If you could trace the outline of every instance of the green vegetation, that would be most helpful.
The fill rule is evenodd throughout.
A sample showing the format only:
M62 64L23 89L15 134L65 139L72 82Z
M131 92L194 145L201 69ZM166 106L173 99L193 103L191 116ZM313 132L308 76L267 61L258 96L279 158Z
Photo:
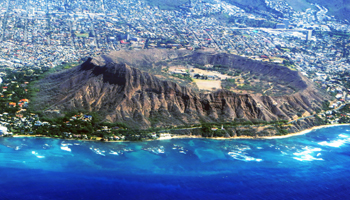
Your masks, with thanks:
M44 73L40 73L42 74L37 78L39 79L43 78L49 74L50 74L62 71L63 70L69 69L79 65L81 63L76 62L72 63L64 63L55 67L51 68L47 68L41 71L44 71Z
M76 37L81 37L88 38L89 37L89 33L75 33Z
M258 120L249 121L244 119L236 119L232 122L218 123L184 124L183 126L163 128L150 128L145 130L135 129L124 123L119 122L111 123L102 120L98 113L82 111L74 111L62 113L47 113L37 112L26 106L27 109L20 108L18 103L21 99L34 98L38 89L33 87L33 82L45 76L49 73L65 70L77 65L77 63L70 63L64 64L52 69L47 68L27 69L20 71L12 71L8 69L1 69L7 73L3 80L0 90L3 96L0 99L0 112L5 113L9 113L2 119L13 122L13 119L18 118L26 117L26 122L20 125L13 126L9 124L8 129L15 134L27 134L52 137L57 138L66 138L100 140L130 140L134 141L152 139L156 139L155 135L165 132L176 132L177 129L182 133L188 129L197 128L197 132L204 137L216 137L233 136L233 132L225 129L235 128L257 126L267 126L265 125L275 126L285 124L286 120L269 122ZM237 135L247 135L252 136L268 134L269 133L257 133L253 131L244 131L236 129ZM14 102L16 106L9 106L9 102ZM150 118L157 119L156 114ZM227 81L234 83L234 79Z
M178 74L171 74L171 76L179 78L185 80L192 82L193 81L189 74L184 75Z
M267 129L269 128L275 130L276 130L276 135L283 135L288 134L287 130L283 128L283 125L286 125L288 121L286 120L271 121L269 122L257 119L251 121L243 119L235 119L235 120L231 122L215 123L210 123L202 122L201 125L200 133L202 137L222 137L226 135L227 134L231 136L233 136L226 131L232 128L236 131L237 136L252 136L252 137L268 135L267 131L262 132L258 132L254 129L251 127L256 126L263 126L261 127L267 126L266 130ZM221 130L221 127L223 127L223 130ZM246 129L241 129L241 128L245 128Z
M282 128L284 127L280 125L276 125L275 128L276 132L277 130L276 135L287 135L289 133L286 129Z
M350 123L350 104L347 104L342 107L342 108L337 111L333 111L333 115L332 119L335 120L333 119L338 119L338 123Z
M328 101L323 101L322 104L322 110L326 110L325 111L330 109L329 106L330 106L330 102Z
M64 70L72 68L80 64L81 63L76 62L72 63L65 63L57 66L53 68L45 68L37 69L31 70L33 69L28 69L25 73L30 75L24 80L19 80L23 82L26 81L30 82L29 83L27 87L27 98L31 99L31 100L37 96L37 92L39 92L39 89L34 87L34 86L37 82L39 80L45 77L50 74ZM17 72L13 72L16 74L14 74L17 78L16 73Z

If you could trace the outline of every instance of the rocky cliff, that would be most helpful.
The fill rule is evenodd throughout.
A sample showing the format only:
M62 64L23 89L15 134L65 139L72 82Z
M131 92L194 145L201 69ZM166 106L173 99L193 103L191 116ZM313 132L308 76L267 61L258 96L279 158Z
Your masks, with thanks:
M160 80L155 76L121 62L117 63L107 59L95 59L89 58L86 62L74 68L58 73L50 75L40 81L36 87L41 88L34 103L38 110L47 110L58 109L62 111L78 110L93 111L101 114L105 120L123 122L132 126L140 128L177 126L187 124L197 124L202 121L215 122L231 121L238 118L247 120L258 119L269 121L280 119L292 119L301 114L313 113L317 109L321 108L322 102L329 97L321 93L304 77L293 71L294 80L298 81L300 89L297 93L291 95L274 97L258 95L239 94L224 90L219 90L209 93L203 93L195 92L189 88L170 81ZM258 69L253 73L260 73ZM285 76L285 72L281 76Z

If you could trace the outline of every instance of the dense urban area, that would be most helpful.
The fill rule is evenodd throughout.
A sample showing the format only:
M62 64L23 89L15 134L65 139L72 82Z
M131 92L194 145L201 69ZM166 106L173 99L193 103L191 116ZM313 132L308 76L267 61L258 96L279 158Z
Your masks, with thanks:
M239 55L263 62L270 62L286 66L301 73L312 80L321 88L331 93L334 97L334 101L327 103L316 115L325 123L344 123L349 121L349 107L346 103L350 100L350 74L345 71L349 70L350 30L348 23L327 15L328 9L315 4L316 10L309 8L302 12L296 11L283 1L265 1L272 10L283 12L278 14L266 11L246 12L244 7L239 7L220 0L205 1L191 0L176 9L164 9L154 5L149 1L126 0L122 1L103 0L99 1L81 0L64 1L48 0L43 1L23 0L0 2L0 61L2 81L0 91L0 123L7 128L1 134L28 134L70 138L115 140L169 137L168 133L157 130L149 130L135 135L126 125L119 123L101 123L95 113L68 113L63 117L54 120L44 118L30 108L30 98L36 95L35 88L30 87L32 83L52 71L76 66L88 57L107 53L111 51L163 48L193 51L211 49L221 52ZM196 125L212 135L203 136L224 136L224 132L219 132L230 126L267 125L260 121L248 124L234 122L233 124L214 124ZM276 127L287 122L279 121L271 124ZM198 74L182 71L195 78ZM130 134L133 138L124 138ZM180 128L195 128L193 127L177 127ZM285 134L282 129L281 134Z

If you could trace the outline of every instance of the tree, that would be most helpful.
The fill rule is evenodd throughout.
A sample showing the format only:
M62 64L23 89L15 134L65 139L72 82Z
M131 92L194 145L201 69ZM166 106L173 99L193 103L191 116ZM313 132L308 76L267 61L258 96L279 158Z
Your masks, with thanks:
M201 123L202 129L201 127L202 132L202 136L205 137L210 137L212 134L212 130L211 130L213 126L211 124L207 123Z

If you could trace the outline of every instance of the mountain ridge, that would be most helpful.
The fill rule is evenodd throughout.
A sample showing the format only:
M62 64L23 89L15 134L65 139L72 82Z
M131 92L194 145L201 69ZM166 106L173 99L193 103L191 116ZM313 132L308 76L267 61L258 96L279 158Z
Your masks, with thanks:
M301 76L301 80L305 81L306 87L292 95L275 97L252 94L238 94L231 91L220 89L213 92L197 92L188 87L182 86L175 82L162 80L153 75L123 63L117 63L101 58L90 58L82 64L74 68L65 71L50 75L38 82L36 86L41 90L34 102L41 111L56 109L63 111L78 110L92 111L100 113L105 120L113 122L122 122L142 129L152 127L166 127L190 124L197 124L203 121L210 122L225 122L240 119L250 120L257 119L267 121L282 119L289 120L296 118L299 113L312 113L321 108L323 100L327 100L328 96L323 96L306 78Z

